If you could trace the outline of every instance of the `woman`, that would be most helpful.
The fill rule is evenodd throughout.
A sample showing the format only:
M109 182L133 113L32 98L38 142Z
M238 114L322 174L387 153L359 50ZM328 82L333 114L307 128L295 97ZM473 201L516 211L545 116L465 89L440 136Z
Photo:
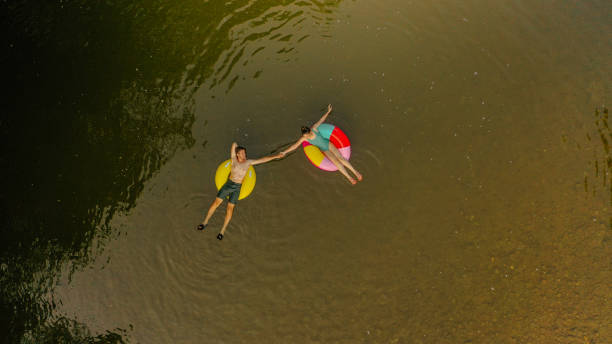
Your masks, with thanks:
M330 103L327 113L324 114L318 122L317 122L310 128L303 126L301 129L302 135L300 139L288 148L281 152L280 155L284 157L288 153L294 150L302 144L302 142L307 141L311 144L319 148L323 153L338 169L348 180L352 185L356 184L355 179L350 176L346 170L345 167L349 169L356 177L360 182L362 179L362 175L351 165L349 161L344 158L336 147L327 139L322 136L317 129L326 119L333 109Z

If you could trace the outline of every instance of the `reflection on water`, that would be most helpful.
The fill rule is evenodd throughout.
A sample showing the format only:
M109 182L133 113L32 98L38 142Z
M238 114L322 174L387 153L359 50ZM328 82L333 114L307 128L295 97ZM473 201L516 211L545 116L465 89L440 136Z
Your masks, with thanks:
M2 3L2 59L6 85L9 89L1 101L5 115L0 123L2 138L0 161L5 177L0 199L0 213L2 221L0 263L2 331L8 341L55 342L122 342L121 329L93 338L84 326L71 319L49 317L57 304L45 296L54 288L63 265L69 262L72 271L90 264L109 239L119 234L109 223L113 216L133 208L146 183L177 151L195 145L191 132L195 120L193 93L209 79L211 88L221 86L229 91L240 78L258 78L263 70L247 75L240 75L235 66L249 64L249 58L266 49L274 49L280 61L290 59L297 45L309 36L297 34L307 17L324 28L331 11L339 2L297 1L244 1L218 2L149 0L144 3L71 1L63 2L25 1Z

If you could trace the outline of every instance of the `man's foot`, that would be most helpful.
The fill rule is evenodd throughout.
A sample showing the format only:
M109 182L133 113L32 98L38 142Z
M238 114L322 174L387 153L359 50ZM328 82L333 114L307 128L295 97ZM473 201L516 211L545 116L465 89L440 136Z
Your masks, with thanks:
M219 233L217 236L218 241L219 240L222 240L223 238L223 234Z
M204 230L207 226L209 224L199 224L197 228L199 230Z

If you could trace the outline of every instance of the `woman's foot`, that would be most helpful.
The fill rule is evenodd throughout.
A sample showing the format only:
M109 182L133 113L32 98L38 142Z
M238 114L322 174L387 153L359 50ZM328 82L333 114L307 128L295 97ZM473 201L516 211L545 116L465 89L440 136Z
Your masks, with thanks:
M359 173L356 173L357 179L358 181L362 181L363 180L363 176Z
M354 185L357 183L355 180L356 179L350 178L348 179L351 184Z

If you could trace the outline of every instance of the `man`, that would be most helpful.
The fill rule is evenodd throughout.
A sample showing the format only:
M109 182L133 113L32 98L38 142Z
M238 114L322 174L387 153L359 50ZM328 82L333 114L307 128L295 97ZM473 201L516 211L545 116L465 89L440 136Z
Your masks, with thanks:
M237 145L235 141L231 147L231 162L232 162L230 175L227 181L221 188L209 209L205 219L198 227L199 230L204 230L207 226L209 220L217 208L223 201L223 199L228 198L227 210L223 226L216 239L222 240L225 231L232 216L234 208L238 200L242 182L247 172L248 168L252 165L256 165L268 162L272 160L282 158L280 154L269 156L254 160L247 160L246 155L246 148Z

